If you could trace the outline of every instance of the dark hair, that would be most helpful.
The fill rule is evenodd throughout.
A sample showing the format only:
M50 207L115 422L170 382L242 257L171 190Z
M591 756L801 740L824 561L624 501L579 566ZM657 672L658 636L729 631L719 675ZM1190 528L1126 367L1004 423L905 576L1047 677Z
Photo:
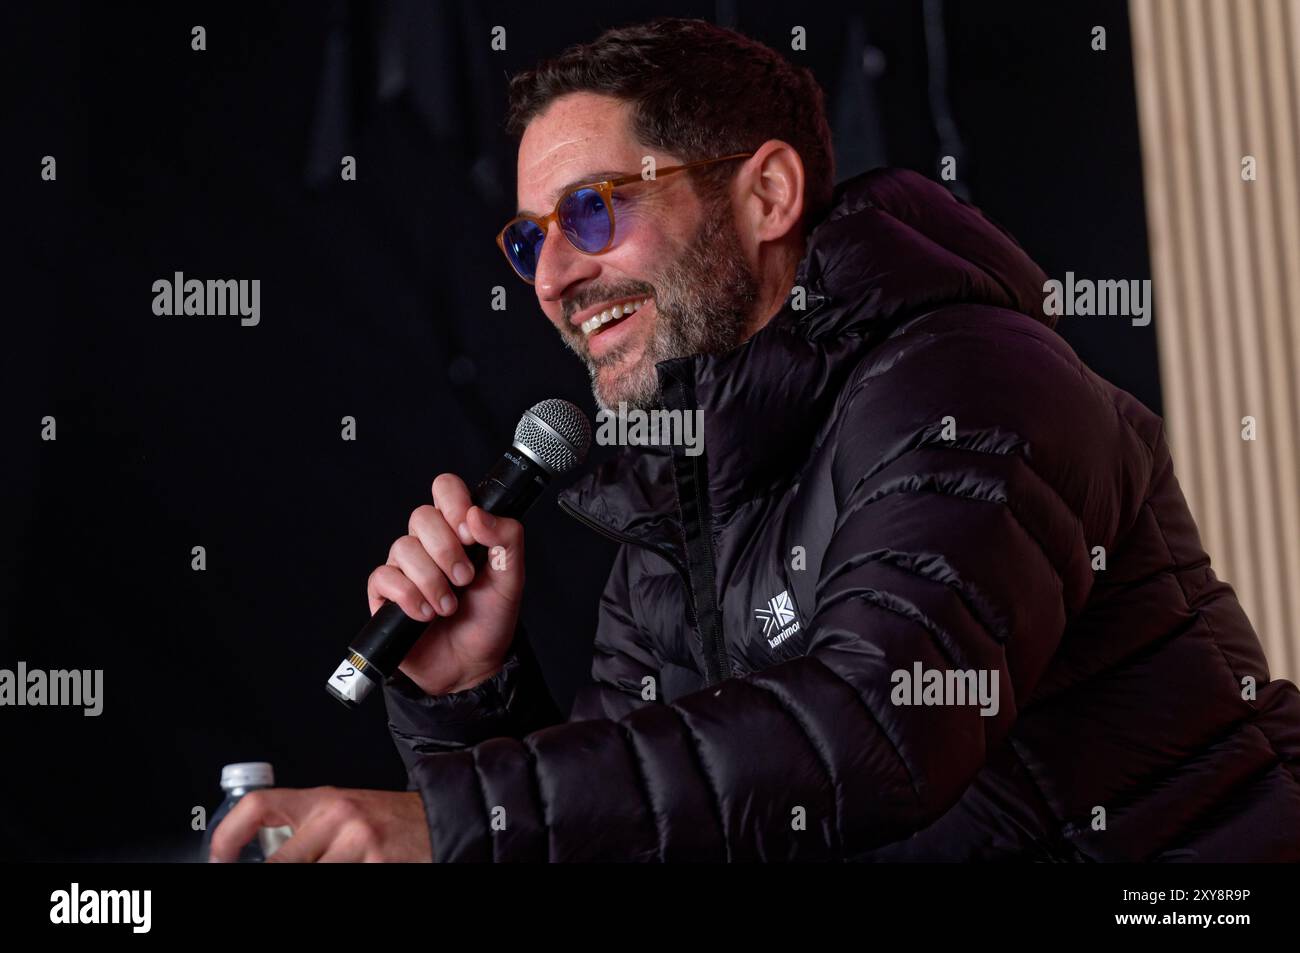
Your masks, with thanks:
M772 49L741 34L700 20L659 18L645 23L606 31L593 42L570 47L561 54L511 78L506 129L517 136L558 97L577 92L603 94L634 103L633 132L641 142L689 161L756 149L771 138L787 142L800 154L806 174L804 228L828 210L834 183L834 161L823 93L809 69L794 65ZM689 172L708 199L720 195L738 165L725 163Z

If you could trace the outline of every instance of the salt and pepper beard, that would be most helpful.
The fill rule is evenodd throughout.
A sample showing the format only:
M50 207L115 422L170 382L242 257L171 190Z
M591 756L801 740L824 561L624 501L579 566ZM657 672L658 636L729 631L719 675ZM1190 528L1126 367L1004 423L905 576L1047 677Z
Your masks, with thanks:
M743 254L729 203L720 200L708 213L689 243L652 283L634 282L588 289L564 304L564 341L588 366L596 403L604 410L616 410L622 402L629 409L649 410L660 406L661 399L655 365L665 360L697 354L722 354L743 343L758 293L758 281ZM570 330L569 318L580 309L602 301L641 295L654 296L656 312L654 327L638 361L602 390L598 373L605 367L617 367L640 342L629 341L597 359L588 353L583 336Z

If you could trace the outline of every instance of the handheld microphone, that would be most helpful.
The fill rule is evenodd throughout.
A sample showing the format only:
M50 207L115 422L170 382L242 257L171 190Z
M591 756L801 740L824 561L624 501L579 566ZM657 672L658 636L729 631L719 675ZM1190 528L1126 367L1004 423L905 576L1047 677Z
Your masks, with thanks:
M551 478L576 468L584 460L591 443L591 425L585 414L575 405L560 399L548 399L535 405L524 414L516 428L513 443L470 494L474 503L495 516L517 519L532 505ZM391 676L422 634L434 622L409 618L396 603L385 601L350 643L347 656L326 682L329 693L348 708L355 708L386 678ZM486 548L476 543L465 550L478 569L488 556Z

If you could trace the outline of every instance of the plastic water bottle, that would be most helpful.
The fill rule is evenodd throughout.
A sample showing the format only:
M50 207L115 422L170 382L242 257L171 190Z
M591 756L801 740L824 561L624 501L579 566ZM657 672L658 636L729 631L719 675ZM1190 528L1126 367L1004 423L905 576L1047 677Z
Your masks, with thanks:
M223 819L246 794L252 791L275 786L272 764L265 762L244 762L225 765L221 773L220 785L225 795L224 799L208 821L202 842L200 862L208 862L212 833ZM292 833L289 827L259 828L257 837L242 848L238 861L242 863L257 863L274 853Z

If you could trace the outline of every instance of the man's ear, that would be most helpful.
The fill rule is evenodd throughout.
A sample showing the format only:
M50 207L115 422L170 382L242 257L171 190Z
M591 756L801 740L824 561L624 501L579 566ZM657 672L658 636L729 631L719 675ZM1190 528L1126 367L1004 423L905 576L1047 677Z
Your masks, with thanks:
M796 150L786 142L773 139L764 143L744 165L737 176L739 191L737 196L738 224L743 224L742 235L756 242L779 242L790 236L801 238L804 203L805 175L802 161Z

